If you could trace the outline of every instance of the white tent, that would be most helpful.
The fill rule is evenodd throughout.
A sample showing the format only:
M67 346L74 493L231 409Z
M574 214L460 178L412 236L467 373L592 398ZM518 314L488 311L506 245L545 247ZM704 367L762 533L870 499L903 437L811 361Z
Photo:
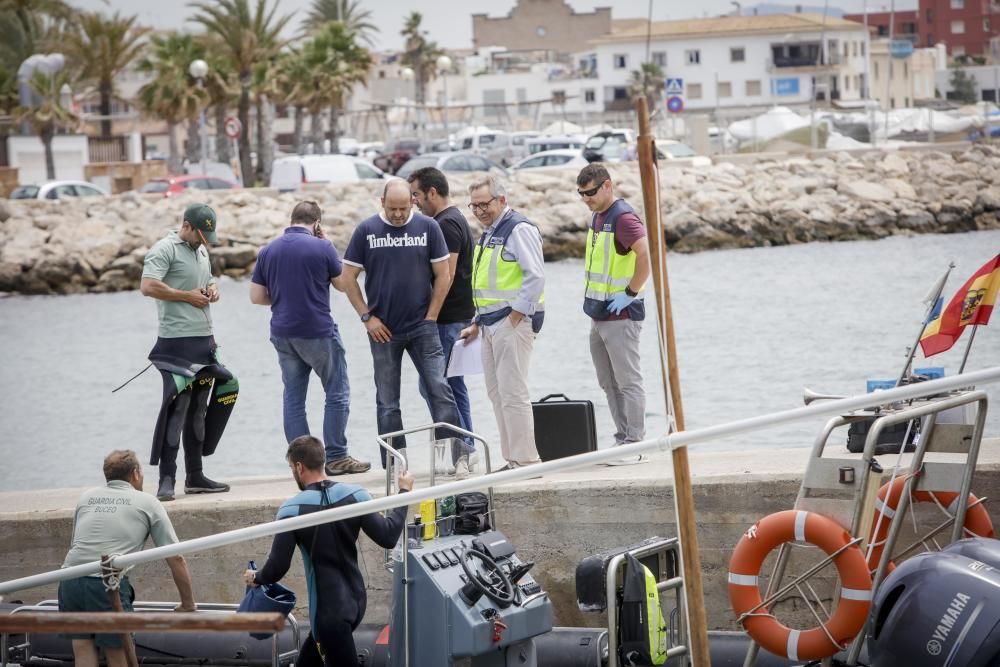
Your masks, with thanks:
M563 120L558 121L554 121L542 129L542 133L548 135L566 135L579 134L583 132L583 128L577 124Z

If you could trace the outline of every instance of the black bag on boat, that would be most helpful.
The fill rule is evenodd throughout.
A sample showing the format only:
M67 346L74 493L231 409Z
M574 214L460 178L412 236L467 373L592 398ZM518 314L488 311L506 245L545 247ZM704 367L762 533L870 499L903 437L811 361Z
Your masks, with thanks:
M878 456L898 453L904 438L907 438L904 451L909 452L915 451L915 442L919 428L920 420L912 420L912 426L906 422L895 424L884 428L879 435L875 448L874 454ZM870 420L858 421L851 423L848 428L847 450L853 453L860 453L864 451L865 441L876 416L872 415ZM910 432L907 437L907 428Z
M667 640L666 625L661 608L656 578L651 571L630 553L627 553L624 577L619 626L620 650L621 662L625 665L664 665L667 658Z
M458 494L455 498L455 534L464 534L475 535L490 529L489 504L487 496L479 491L462 494Z

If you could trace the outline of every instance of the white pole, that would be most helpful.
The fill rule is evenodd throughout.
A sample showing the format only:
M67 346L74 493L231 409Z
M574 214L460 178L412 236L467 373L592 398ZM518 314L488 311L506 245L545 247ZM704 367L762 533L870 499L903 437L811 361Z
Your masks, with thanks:
M895 0L892 0L890 7L889 40L889 44L887 50L887 60L886 75L887 79L886 88L887 95L886 99L885 120L885 127L886 139L888 142L889 134L889 111L892 107L891 103L892 95L892 79L893 67L891 47L894 31L894 18Z
M952 376L837 400L815 402L808 406L795 408L700 429L686 430L651 439L491 474L488 483L493 486L501 486L555 472L579 468L656 450L664 451L765 429L791 422L853 411L975 386L991 384L1000 380L1000 365L971 373ZM403 506L415 505L419 502L482 489L485 480L481 476L372 500L347 506L247 527L114 557L112 566L121 569L174 556L202 551ZM0 595L100 572L101 561L84 564L0 583Z

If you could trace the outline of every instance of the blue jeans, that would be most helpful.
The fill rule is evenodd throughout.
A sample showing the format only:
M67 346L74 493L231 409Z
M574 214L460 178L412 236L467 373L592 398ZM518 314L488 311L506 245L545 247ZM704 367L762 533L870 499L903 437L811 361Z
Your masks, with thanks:
M459 415L460 421L459 426L468 431L473 431L471 416L471 405L468 390L462 376L445 377L452 390ZM452 349L462 329L470 325L470 321L443 324L438 324L437 328L446 364L450 358ZM427 402L429 410L431 408L431 404L422 379L421 379L418 386L421 395ZM475 441L471 438L463 438L471 452L475 447Z
M377 419L378 433L383 434L402 430L403 426L399 402L400 394L402 358L404 351L409 355L428 394L428 401L433 421L457 425L461 422L452 390L445 378L445 359L435 322L426 320L412 329L402 333L394 331L388 343L379 343L369 338L374 368L374 380L376 389ZM464 443L448 429L438 429L435 437L439 439L452 438L452 453L453 463L466 449ZM406 446L405 436L397 436L391 444L397 449ZM385 450L380 448L382 464L385 468Z
M325 338L291 338L272 336L271 341L277 352L284 387L283 400L283 423L286 440L290 442L297 437L310 434L306 413L305 403L311 371L315 371L322 383L326 395L324 415L323 436L327 462L347 456L346 427L349 415L350 393L346 365L345 350L338 333L334 332L332 336Z

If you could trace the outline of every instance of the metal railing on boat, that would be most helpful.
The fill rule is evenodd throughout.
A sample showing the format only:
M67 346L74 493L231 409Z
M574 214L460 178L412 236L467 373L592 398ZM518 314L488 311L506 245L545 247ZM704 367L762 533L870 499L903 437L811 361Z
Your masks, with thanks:
M629 444L489 474L489 487L504 486L549 474L616 460L622 457L702 443L816 417L840 415L855 410L878 407L1000 381L1000 366L872 393L823 402L698 429L682 431ZM402 496L389 496L347 506L237 529L114 557L111 564L121 569L178 555L189 554L340 520L477 490L483 487L483 476L476 476L432 487L415 490ZM100 560L90 563L0 582L0 595L101 572Z

